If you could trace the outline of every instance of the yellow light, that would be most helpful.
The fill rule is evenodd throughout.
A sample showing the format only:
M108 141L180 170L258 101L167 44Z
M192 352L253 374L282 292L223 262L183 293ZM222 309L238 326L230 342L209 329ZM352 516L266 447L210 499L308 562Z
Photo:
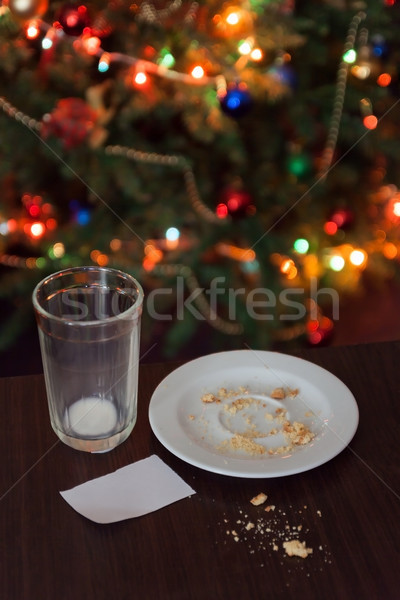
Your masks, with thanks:
M28 39L33 39L37 38L40 32L39 26L37 21L30 21L28 25L26 30L26 34Z
M41 237L44 234L45 230L45 226L43 223L39 222L34 222L30 227L30 232L32 236L32 237L37 238Z
M366 252L360 249L354 249L350 254L349 259L351 263L355 266L360 266L358 267L365 265L367 259L367 255Z
M199 65L198 65L194 67L191 72L192 77L196 79L201 79L205 74L204 69Z
M134 79L135 83L139 85L142 85L146 83L147 79L146 73L142 72L137 72Z
M234 26L238 24L240 20L240 17L238 12L234 11L228 14L226 18L226 21L229 25Z
M245 40L240 43L238 49L239 53L244 56L248 55L251 53L253 45L251 41L252 40Z
M260 48L257 48L253 49L250 55L251 57L254 61L258 61L262 60L263 56L262 50Z
M65 248L63 243L59 242L58 242L54 244L53 249L53 253L55 257L56 258L60 258L64 256L65 254Z
M345 261L343 257L339 255L334 255L330 258L329 263L329 265L331 269L337 272L341 271L343 269L345 265Z
M396 201L393 205L393 214L398 217L400 217L400 201Z

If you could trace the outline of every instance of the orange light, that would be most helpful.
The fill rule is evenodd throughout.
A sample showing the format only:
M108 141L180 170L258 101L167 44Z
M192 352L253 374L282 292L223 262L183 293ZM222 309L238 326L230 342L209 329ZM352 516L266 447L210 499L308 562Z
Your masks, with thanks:
M377 79L377 81L378 85L382 87L386 87L390 85L392 79L389 73L382 73Z
M363 123L366 128L372 130L376 128L378 123L378 120L376 116L372 115L368 115L363 119Z
M108 264L109 260L108 256L104 254L100 253L97 258L96 262L97 262L99 266L105 266Z
M98 256L102 253L99 250L95 249L96 250L92 250L90 254L90 257L93 262L97 262L97 260Z
M162 260L163 256L163 252L158 248L154 245L150 243L146 243L144 250L144 252L147 258L151 260L152 262L156 263Z
M96 36L91 36L83 39L82 42L84 48L89 55L96 55L99 49L101 44L101 40Z
M398 250L396 246L391 242L386 242L383 247L383 248L382 252L385 257L386 258L391 260L395 258L398 254Z
M116 238L115 238L110 241L110 249L115 252L121 249L122 243L120 239Z
M41 222L35 222L30 225L30 235L34 238L38 238L42 237L45 232L45 225Z
M149 272L155 268L156 263L149 258L150 257L145 257L143 260L142 265L145 270Z
M297 275L297 269L295 265L293 260L288 258L289 259L284 259L280 267L280 271L284 274L285 274L288 279L294 279Z

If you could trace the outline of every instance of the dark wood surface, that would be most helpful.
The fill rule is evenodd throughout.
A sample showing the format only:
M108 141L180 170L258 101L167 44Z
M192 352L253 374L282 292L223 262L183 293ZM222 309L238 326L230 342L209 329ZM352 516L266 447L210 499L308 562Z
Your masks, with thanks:
M313 600L400 599L400 460L399 441L400 411L400 342L305 350L301 355L336 374L354 393L360 412L359 428L349 447L325 465L299 475L272 479L244 479L213 474L191 466L170 454L152 434L146 413L153 389L177 364L144 365L140 372L139 419L130 439L109 454L93 455L77 452L59 442L50 427L43 379L41 375L0 379L0 499L0 598L5 600L122 599L202 599L268 599L291 598ZM58 492L155 453L197 491L195 495L143 517L108 525L98 525L77 514L62 498ZM301 527L300 537L314 552L306 559L285 556L280 538L286 527ZM267 493L276 510L268 513L248 501L259 492ZM247 532L244 526L250 520L258 526ZM227 530L237 532L238 542ZM272 548L276 538L279 550Z

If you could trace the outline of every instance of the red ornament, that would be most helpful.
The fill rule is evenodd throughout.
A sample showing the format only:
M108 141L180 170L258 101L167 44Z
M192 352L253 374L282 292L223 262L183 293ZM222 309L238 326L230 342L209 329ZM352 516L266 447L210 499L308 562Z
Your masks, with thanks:
M216 211L217 214L221 219L229 215L235 218L241 218L255 213L255 207L251 195L245 190L228 187L222 193L219 199Z
M83 5L73 4L67 4L58 11L56 18L64 33L68 35L77 37L81 35L85 28L89 27L90 21L87 7Z
M60 139L66 149L74 148L85 142L94 128L97 118L97 114L84 100L77 98L60 99L55 108L51 113L44 116L41 130L41 134L43 138L54 136Z

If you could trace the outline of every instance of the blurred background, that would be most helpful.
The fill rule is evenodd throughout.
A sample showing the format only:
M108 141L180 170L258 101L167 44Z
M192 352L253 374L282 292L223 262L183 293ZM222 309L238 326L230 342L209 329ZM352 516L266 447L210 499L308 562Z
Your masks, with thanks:
M154 302L154 311L171 319L154 319L145 309L142 326L142 359L149 362L194 357L211 352L247 347L291 352L303 347L399 339L400 125L399 40L400 4L397 0L250 0L186 2L182 0L133 2L93 0L83 3L40 0L2 0L0 7L0 376L42 371L31 301L33 286L48 274L67 267L88 264L118 268L135 275ZM312 294L314 289L335 291L339 300L338 315L330 293ZM218 280L223 288L215 303L210 291ZM183 297L194 307L176 313ZM257 320L248 309L249 302L257 306Z

